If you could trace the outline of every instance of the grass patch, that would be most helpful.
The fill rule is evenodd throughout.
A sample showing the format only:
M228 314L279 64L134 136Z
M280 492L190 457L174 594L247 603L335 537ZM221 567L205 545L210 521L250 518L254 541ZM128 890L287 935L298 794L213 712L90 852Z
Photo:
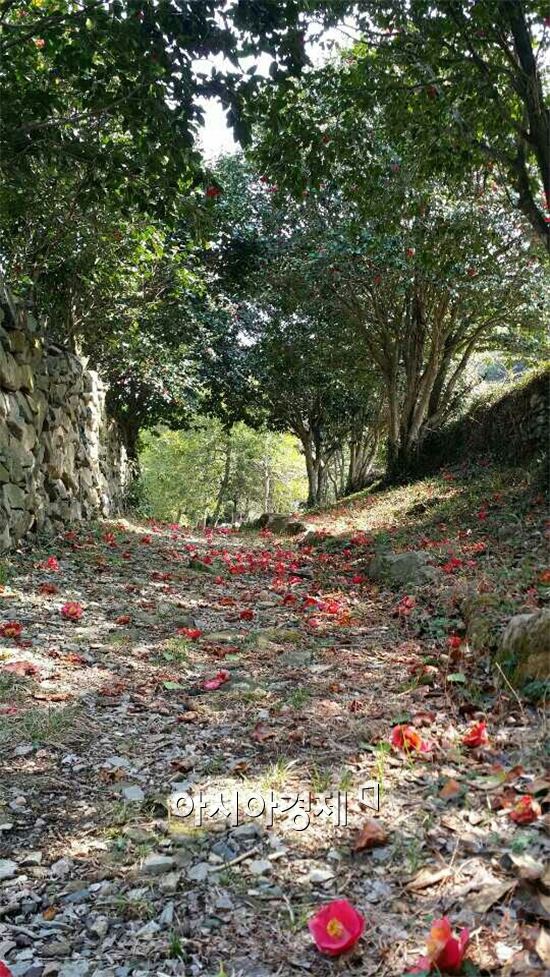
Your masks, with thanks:
M72 732L79 712L78 707L70 706L56 709L48 708L44 709L36 708L30 709L19 716L0 717L0 743L28 741L35 743L48 742L61 742Z

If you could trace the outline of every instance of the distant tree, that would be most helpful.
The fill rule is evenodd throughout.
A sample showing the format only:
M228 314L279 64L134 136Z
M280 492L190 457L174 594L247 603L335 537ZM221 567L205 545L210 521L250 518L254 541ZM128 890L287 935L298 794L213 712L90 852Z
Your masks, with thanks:
M305 479L304 466L295 442L290 436L267 431L255 431L240 422L228 432L217 419L197 419L187 431L171 431L164 429L145 432L142 437L141 464L142 471L141 482L145 505L149 513L159 518L195 523L211 521L246 519L274 509L290 510L305 497Z

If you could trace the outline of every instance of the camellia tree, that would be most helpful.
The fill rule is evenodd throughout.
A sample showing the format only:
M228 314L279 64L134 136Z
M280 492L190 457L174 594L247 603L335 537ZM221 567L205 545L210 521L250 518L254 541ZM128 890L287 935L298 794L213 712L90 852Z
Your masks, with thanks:
M8 0L0 5L0 81L3 107L0 116L0 285L34 307L48 337L85 354L106 373L117 414L127 423L130 449L135 447L135 430L143 423L173 415L175 424L188 408L188 395L195 382L187 354L196 313L203 321L217 317L197 279L189 253L203 244L219 195L194 144L202 118L201 98L219 97L238 138L246 135L241 108L258 86L254 65L243 70L240 59L256 60L262 52L271 54L273 83L300 71L305 62L304 33L305 14L312 11L331 19L330 4L296 0L236 2L232 0L84 0Z
M288 276L281 290L280 263L297 227L303 227L303 206L279 194L269 180L260 178L241 156L221 160L215 174L224 193L218 208L218 232L212 252L212 266L219 289L232 296L235 328L231 377L236 379L233 397L235 416L245 416L249 423L268 424L280 431L291 431L301 443L308 475L310 506L324 500L331 459L345 455L347 491L356 491L366 484L381 438L382 403L371 371L360 351L340 333L336 340L334 323L325 317L318 305L310 316L300 285L294 290ZM224 380L213 380L216 387Z
M366 409L368 394L366 387L354 388L351 381L352 372L345 351L336 347L326 323L303 315L282 313L274 308L261 310L249 354L250 368L257 384L257 397L262 406L268 424L279 430L292 432L301 444L308 478L308 507L316 506L326 498L328 465L344 444L352 443L348 487L354 490L364 485L376 452L378 426L368 425Z
M544 254L528 233L529 225L501 193L491 193L482 175L462 167L453 175L451 166L443 179L430 176L416 150L411 131L399 132L383 102L374 109L350 98L358 83L352 76L347 93L340 83L350 79L345 55L342 63L313 73L272 98L272 111L258 131L254 159L265 169L283 202L287 191L293 195L294 218L285 224L266 262L266 278L287 305L333 322L335 345L346 344L367 354L383 386L387 420L388 470L392 478L410 471L427 433L441 426L462 400L466 366L475 353L519 340L523 328L544 331Z
M408 0L370 0L366 5L341 4L341 15L354 11L356 43L337 60L308 75L307 85L291 81L276 92L267 91L254 107L263 124L263 163L278 184L304 191L324 178L335 160L358 164L357 177L361 174L361 157L349 150L351 142L357 148L359 135L367 158L373 142L386 145L393 152L389 160L398 171L404 159L416 179L430 177L457 182L476 177L480 192L501 192L522 212L535 238L550 249L550 108L548 102L547 61L550 38L550 19L544 0Z
M357 363L366 361L382 387L387 429L388 471L393 478L410 472L427 433L437 429L459 408L463 396L466 366L476 352L515 344L519 351L524 333L541 331L544 302L544 277L539 264L527 254L524 236L510 213L469 200L450 200L443 189L434 187L431 194L410 194L399 220L389 225L376 215L382 190L380 186L375 213L368 223L359 208L345 206L337 193L331 202L328 187L318 203L310 196L304 206L302 219L269 264L269 289L278 291L285 308L306 311L317 320L329 323L335 355L324 357L329 381L341 351L347 349ZM363 370L365 405L373 395L365 380L370 372Z

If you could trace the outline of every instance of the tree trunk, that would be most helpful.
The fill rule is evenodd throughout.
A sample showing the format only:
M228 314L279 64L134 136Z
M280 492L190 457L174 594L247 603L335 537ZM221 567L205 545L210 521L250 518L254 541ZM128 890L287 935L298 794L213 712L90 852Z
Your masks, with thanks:
M378 435L374 434L350 442L350 456L345 491L346 496L360 491L366 487L378 445Z
M307 508L314 508L320 503L325 480L324 474L324 467L322 459L318 457L314 449L313 440L309 434L302 439L308 480L308 491Z
M225 500L225 496L229 485L231 469L232 452L231 431L226 432L224 449L225 453L225 459L224 472L218 493L216 504L213 516L213 524L216 525L219 517L222 505Z

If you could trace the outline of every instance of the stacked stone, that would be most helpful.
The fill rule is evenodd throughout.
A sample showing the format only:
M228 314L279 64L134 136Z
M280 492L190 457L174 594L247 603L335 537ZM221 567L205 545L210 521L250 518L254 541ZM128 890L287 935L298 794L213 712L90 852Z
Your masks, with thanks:
M127 459L116 422L108 416L105 403L106 389L97 374L75 355L55 347L45 348L34 317L19 307L14 315L7 309L0 309L0 550L8 550L30 530L57 531L70 524L102 515L111 515L120 508L129 477Z

